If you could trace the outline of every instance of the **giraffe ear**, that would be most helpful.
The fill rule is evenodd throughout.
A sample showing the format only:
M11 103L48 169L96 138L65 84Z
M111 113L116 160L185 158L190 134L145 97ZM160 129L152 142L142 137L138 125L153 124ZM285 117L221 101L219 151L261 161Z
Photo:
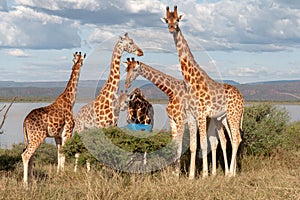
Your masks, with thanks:
M181 14L178 18L178 20L183 20L184 16L184 14Z
M163 17L164 18L160 18L163 23L168 23L168 22L167 18Z

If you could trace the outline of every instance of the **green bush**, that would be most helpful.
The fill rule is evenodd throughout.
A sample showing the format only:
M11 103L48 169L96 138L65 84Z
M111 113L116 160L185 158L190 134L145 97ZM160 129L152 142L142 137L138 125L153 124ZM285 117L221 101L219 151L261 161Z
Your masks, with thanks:
M12 149L1 149L0 152L0 170L10 171L15 169L16 168L18 163L21 162L22 162L21 154L23 151L24 145L19 144L19 145L14 144L12 147Z
M171 134L167 132L155 132L151 133L147 132L133 132L118 128L119 127L111 127L106 129L92 129L73 136L66 144L63 149L67 156L75 157L74 156L76 152L80 152L86 155L90 158L93 156L96 159L101 163L117 169L121 169L127 171L132 171L132 167L136 160L142 161L146 151L148 170L155 170L154 168L160 165L170 162L170 159L174 159L174 146L172 142ZM80 162L79 159L79 164L83 165L86 161ZM85 160L86 158L81 159Z
M281 148L285 149L286 150L291 151L289 150L299 151L300 147L300 121L296 122L294 122L289 125L287 129L286 133L281 144L280 143Z
M65 144L62 149L62 153L64 153L68 159L75 162L75 155L76 153L80 153L80 157L78 159L78 165L80 166L84 166L82 165L86 164L86 161L88 158L91 163L92 164L96 162L96 160L89 152L85 147L85 146L80 138L79 134L77 133L75 133Z
M244 150L246 154L251 155L261 155L268 156L282 144L283 144L287 137L287 130L289 119L290 119L287 111L283 108L273 105L269 103L263 103L245 107L244 120L243 124L244 136Z
M22 161L21 154L22 154L24 149L24 145L25 144L22 143L18 144L13 144L11 149L0 149L0 170L5 170L7 171L14 170L18 164L23 162ZM57 162L57 153L56 146L46 143L42 143L41 145L35 153L34 156L34 163L39 165L52 164L56 164Z

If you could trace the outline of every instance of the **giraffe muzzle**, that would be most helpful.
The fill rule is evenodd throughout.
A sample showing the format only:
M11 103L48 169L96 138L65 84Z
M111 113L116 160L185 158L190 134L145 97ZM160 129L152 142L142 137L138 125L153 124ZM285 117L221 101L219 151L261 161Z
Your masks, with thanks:
M136 55L139 56L143 56L143 51L139 49L139 50L136 51Z

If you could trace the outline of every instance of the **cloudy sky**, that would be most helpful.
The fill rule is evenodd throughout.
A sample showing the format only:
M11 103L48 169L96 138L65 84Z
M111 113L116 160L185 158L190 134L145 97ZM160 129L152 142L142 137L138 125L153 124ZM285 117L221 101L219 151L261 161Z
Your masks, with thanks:
M177 54L172 36L168 31L166 25L161 22L160 18L165 16L165 8L168 4L173 11L173 5L178 5L178 14L184 14L184 19L180 23L181 29L197 60L206 71L213 77L217 79L229 79L244 83L257 81L286 80L300 79L300 4L293 0L244 0L240 1L222 0L187 0L183 1L163 0L82 0L53 0L49 1L39 0L0 0L0 51L1 55L0 72L0 81L61 81L68 80L72 65L72 53L76 51L87 52L87 57L81 72L80 80L91 80L106 79L110 60L113 47L119 37L127 32L144 51L144 57L136 58L178 78L181 77ZM126 59L130 54L124 53L122 60ZM123 67L121 73L125 73Z

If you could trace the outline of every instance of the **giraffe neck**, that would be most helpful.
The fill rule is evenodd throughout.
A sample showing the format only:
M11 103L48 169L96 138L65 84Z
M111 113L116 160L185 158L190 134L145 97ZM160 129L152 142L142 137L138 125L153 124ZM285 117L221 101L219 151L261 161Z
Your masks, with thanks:
M56 102L60 101L64 101L71 104L73 106L75 102L77 89L78 84L79 80L81 65L81 63L80 62L73 64L72 72L70 76L70 78L64 91L57 99Z
M145 63L140 62L141 71L140 75L141 75L150 81L163 91L170 99L173 99L177 93L176 90L178 87L182 86L183 81L180 80L172 77L157 70L148 65L144 64Z
M110 72L108 80L107 80L98 96L105 94L104 93L111 95L111 98L114 99L114 93L118 91L120 80L120 62L121 56L123 52L123 49L119 42L118 41L114 48L112 55L110 67Z
M188 84L195 84L195 83L199 84L199 79L202 79L201 83L205 84L204 83L203 81L208 81L211 79L210 78L207 74L198 64L195 60L193 55L189 48L188 44L183 35L179 27L175 32L174 30L173 36L176 47L178 54L179 59L182 72L184 78ZM193 77L197 77L198 78L193 78Z
M225 110L226 101L225 100L225 92L222 84L215 81L207 75L207 74L198 64L195 60L193 55L191 52L187 42L182 34L181 30L178 28L173 34L174 39L175 43L178 53L181 68L185 81L189 87L193 89L192 93L194 93L196 98L195 100L198 101L200 100L202 106L205 104L204 110L207 110L209 116L213 116L219 114L220 112Z

